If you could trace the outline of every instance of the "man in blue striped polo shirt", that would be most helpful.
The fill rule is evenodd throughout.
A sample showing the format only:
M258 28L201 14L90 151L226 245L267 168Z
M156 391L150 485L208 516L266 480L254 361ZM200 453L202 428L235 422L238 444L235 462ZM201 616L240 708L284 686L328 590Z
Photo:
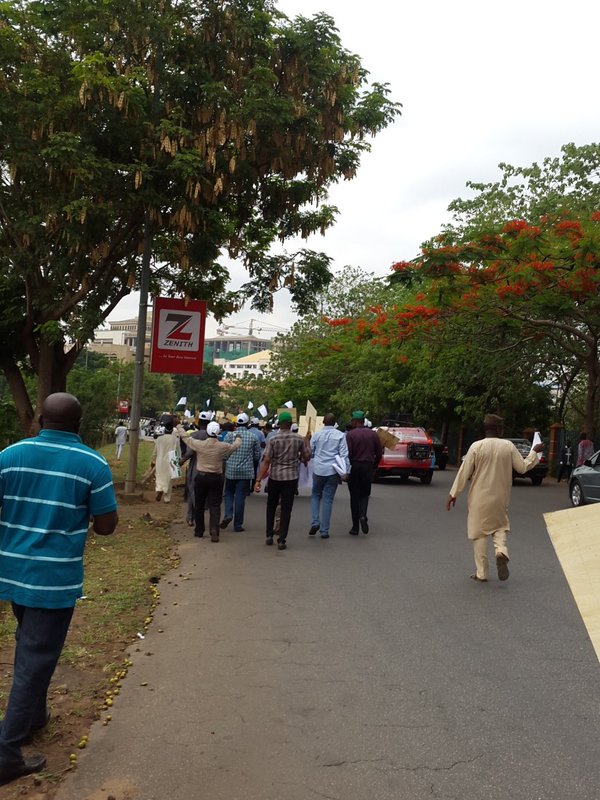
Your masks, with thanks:
M0 452L0 599L11 601L17 624L13 682L4 718L0 724L0 784L43 769L46 757L40 755L23 758L20 745L48 723L47 691L65 640L76 601L83 593L83 554L90 518L95 532L101 535L112 534L117 524L116 502L110 469L103 457L83 444L78 434L82 411L79 401L71 394L57 393L49 396L42 405L41 430L37 437L25 439Z

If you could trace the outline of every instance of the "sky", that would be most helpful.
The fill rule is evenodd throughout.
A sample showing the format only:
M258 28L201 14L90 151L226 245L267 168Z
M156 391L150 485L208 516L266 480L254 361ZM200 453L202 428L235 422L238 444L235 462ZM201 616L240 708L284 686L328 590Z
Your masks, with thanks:
M332 256L334 272L350 265L384 276L396 260L410 260L418 254L422 242L436 234L449 218L447 207L454 198L469 195L465 182L498 180L500 161L523 167L559 155L563 143L587 144L600 140L598 93L597 33L600 22L600 4L591 0L572 0L568 3L551 0L418 0L370 0L279 0L277 7L290 17L324 12L334 19L344 48L358 54L372 81L389 83L393 100L403 103L402 116L372 140L371 152L364 155L356 177L331 188L329 201L340 209L336 225L324 235L285 244L289 253L304 245ZM260 315L248 308L226 322L236 334L246 329L251 318L262 320L263 329L289 327L294 321L286 291L277 294L273 315ZM137 295L123 301L110 318L117 319L137 315ZM231 286L234 290L247 280L242 267L231 265ZM217 326L213 319L207 326L207 335L215 335Z

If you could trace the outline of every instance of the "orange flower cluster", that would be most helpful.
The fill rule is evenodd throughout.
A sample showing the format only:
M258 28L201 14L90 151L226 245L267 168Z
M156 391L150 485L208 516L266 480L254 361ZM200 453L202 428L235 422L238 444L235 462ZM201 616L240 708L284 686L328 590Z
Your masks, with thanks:
M583 233L581 224L579 221L567 220L566 219L560 221L555 224L554 228L557 234L557 235L566 237L574 244L578 244L582 237Z
M592 213L591 218L592 221L600 221L600 211L596 211Z
M350 325L354 320L350 317L346 317L335 319L331 319L326 317L322 317L322 320L331 327L337 327L346 325Z

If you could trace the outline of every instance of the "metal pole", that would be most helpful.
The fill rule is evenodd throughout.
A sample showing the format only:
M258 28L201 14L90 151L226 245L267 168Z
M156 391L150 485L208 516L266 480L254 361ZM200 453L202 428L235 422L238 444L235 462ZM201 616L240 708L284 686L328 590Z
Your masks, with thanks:
M152 242L151 227L148 208L144 215L144 242L141 269L140 294L136 343L135 365L131 411L129 426L129 443L130 441L128 468L125 484L125 494L135 492L137 471L142 395L144 372L146 333L148 299L149 289L151 249Z

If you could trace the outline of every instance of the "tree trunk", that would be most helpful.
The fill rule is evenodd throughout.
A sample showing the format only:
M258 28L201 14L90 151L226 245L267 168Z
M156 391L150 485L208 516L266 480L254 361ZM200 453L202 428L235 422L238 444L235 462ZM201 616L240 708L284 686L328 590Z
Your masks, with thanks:
M597 345L591 349L587 359L587 367L588 379L586 395L585 415L584 422L584 429L587 433L589 438L593 439L596 429L596 422L598 407L598 402L600 395L600 362L598 356L598 346Z
M22 430L26 435L29 434L31 425L34 415L34 410L25 385L22 374L18 366L13 361L3 361L1 366L9 387L12 397L14 401Z

